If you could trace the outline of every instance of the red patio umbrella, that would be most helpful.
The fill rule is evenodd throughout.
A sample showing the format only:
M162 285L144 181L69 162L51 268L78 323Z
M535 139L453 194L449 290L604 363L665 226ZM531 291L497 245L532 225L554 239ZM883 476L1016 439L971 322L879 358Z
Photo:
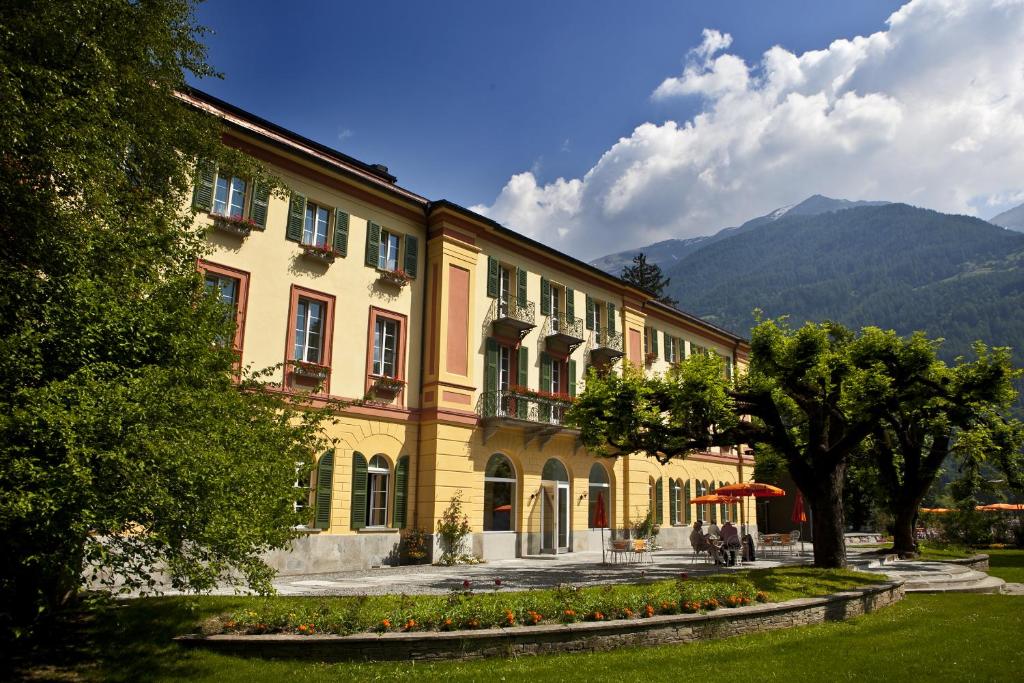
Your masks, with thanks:
M801 548L801 553L803 553L804 545L803 523L807 521L807 515L805 509L803 495L798 489L791 519L794 523L798 523L800 526Z
M604 540L604 529L608 526L607 517L604 500L603 493L599 491L595 507L593 524L601 530L602 558L602 564L606 563L606 550Z

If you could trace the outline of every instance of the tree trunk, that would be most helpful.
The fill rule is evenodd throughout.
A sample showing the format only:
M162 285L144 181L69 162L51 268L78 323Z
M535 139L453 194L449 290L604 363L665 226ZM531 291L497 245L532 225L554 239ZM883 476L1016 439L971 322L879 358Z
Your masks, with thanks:
M846 564L845 533L845 522L842 502L845 465L839 465L829 472L816 472L810 503L812 512L814 561L814 566L821 568L844 568Z
M901 501L893 505L895 516L893 531L893 552L902 555L916 552L917 548L914 530L914 525L917 509L917 502L911 501Z

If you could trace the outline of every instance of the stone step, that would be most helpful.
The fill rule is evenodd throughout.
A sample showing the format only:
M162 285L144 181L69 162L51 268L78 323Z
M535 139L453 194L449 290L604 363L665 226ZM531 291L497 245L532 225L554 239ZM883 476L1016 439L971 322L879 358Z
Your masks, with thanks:
M915 560L911 561L891 561L871 570L884 573L890 577L904 580L906 592L938 593L947 592L982 593L1001 593L1005 583L1003 580L965 566L940 562L932 562Z
M987 576L981 580L933 582L921 582L913 584L908 584L904 587L907 592L932 593L958 592L963 593L998 594L1003 592L1005 581L996 577Z

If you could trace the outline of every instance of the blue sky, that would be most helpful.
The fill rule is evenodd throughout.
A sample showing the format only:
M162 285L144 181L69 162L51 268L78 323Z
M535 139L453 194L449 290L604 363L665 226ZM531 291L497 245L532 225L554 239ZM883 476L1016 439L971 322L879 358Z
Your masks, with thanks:
M366 161L386 163L402 185L434 199L445 198L486 212L534 237L555 226L566 244L580 243L581 231L573 221L594 220L584 176L623 139L635 139L639 125L692 122L696 115L729 105L718 92L684 83L682 96L653 96L662 81L680 76L687 64L712 75L716 65L694 50L708 44L704 29L714 29L731 39L705 53L734 56L756 72L769 49L776 45L799 57L812 50L826 50L832 42L887 30L886 20L902 3L877 1L671 2L358 2L232 2L212 0L199 7L198 21L213 30L206 40L211 64L225 77L193 84L244 109ZM820 188L810 183L787 191L765 191L739 202L722 196L721 206L736 206L736 211L703 207L691 199L684 210L645 200L654 212L609 213L609 196L596 203L605 223L619 223L639 239L705 233L816 192L853 194L873 188L838 182ZM1010 204L1020 187L989 187L1000 196L989 204ZM515 176L529 173L528 194L506 187ZM608 238L593 249L612 248L617 240ZM962 203L983 203L974 190ZM748 172L761 174L765 169L750 162ZM562 190L574 193L565 209ZM898 196L849 198L907 199Z

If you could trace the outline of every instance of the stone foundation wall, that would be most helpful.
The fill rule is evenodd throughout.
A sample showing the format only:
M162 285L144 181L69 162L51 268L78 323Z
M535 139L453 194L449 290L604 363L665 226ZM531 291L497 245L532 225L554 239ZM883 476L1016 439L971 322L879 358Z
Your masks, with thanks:
M848 619L891 605L904 597L903 582L890 582L818 598L805 598L778 604L767 604L720 610L706 614L656 616L651 618L561 625L522 626L474 631L301 636L297 635L243 635L187 636L178 639L182 644L203 647L235 655L302 659L322 661L371 660L436 660L502 657L563 652L596 652L628 646L648 646L690 642Z
M959 559L942 560L945 562L965 566L978 571L988 571L989 567L989 556L986 554L978 554L971 557Z

